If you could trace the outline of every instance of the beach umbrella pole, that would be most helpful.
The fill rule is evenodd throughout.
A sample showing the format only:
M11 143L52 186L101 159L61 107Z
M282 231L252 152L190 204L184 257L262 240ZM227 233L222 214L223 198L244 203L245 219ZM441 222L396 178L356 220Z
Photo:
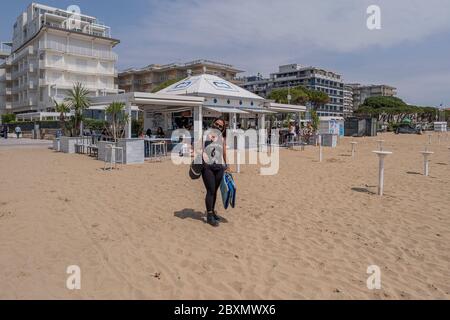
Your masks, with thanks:
M352 157L356 156L355 155L355 147L357 143L358 142L351 142L352 151L351 149Z
M323 154L322 141L322 137L320 134L318 138L319 142L319 162L322 162L323 158Z
M379 158L379 178L378 191L378 195L383 196L384 192L384 160L387 155L392 154L392 152L384 151L372 151L377 154Z
M421 154L423 155L424 159L424 176L429 176L429 156L435 152L428 151L426 150L424 151L422 151Z

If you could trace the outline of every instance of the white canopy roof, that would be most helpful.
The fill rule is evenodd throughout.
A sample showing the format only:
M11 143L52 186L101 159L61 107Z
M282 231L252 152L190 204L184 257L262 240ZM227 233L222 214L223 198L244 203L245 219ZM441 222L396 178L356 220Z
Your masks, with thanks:
M240 87L228 81L214 75L203 74L201 75L191 76L172 85L156 93L157 94L188 95L208 97L230 97L244 99L251 99L257 101L261 101L265 99Z
M294 112L306 112L306 107L304 106L296 105L282 104L271 102L270 101L267 105L269 109L274 111L281 112L289 113Z

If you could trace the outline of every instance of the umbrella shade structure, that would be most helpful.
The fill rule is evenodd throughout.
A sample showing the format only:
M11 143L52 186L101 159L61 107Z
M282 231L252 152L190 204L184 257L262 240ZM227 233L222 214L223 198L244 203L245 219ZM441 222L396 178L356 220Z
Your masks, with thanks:
M412 122L413 121L409 118L406 118L402 120L402 123L411 124Z

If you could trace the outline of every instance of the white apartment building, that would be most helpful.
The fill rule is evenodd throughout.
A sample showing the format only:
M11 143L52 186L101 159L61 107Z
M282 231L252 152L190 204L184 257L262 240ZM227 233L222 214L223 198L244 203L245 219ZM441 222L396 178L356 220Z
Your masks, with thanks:
M71 11L51 7L35 3L31 3L27 10L19 15L13 29L13 36L11 46L11 54L0 64L0 114L9 113L22 113L51 111L54 107L54 100L62 101L76 82L81 82L90 92L92 96L115 94L119 92L116 82L117 75L116 64L118 58L113 49L120 41L111 37L110 28L100 22L94 17L82 14L74 7L69 8Z
M303 86L311 90L320 91L326 93L330 99L329 103L318 107L317 112L319 116L343 116L344 112L344 86L342 78L340 74L320 68L314 67L307 67L297 64L283 65L279 67L279 71L271 74L269 79L264 79L261 77L250 77L240 86L249 91L265 97L269 95L272 90L299 86Z
M353 111L357 110L365 101L366 99L371 97L386 96L397 96L397 90L395 87L383 84L379 85L362 85L358 83L353 84L348 84L348 86L352 87L353 91Z
M353 87L349 85L345 84L344 83L343 96L343 111L344 117L347 117L352 115L354 110L353 109Z

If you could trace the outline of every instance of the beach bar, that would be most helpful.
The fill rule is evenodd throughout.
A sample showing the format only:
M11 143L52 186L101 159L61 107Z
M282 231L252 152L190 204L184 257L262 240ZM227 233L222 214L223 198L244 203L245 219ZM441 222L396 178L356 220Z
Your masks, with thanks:
M294 113L298 114L306 112L306 107L295 105L278 104L263 98L214 75L204 74L196 76L192 76L178 82L156 93L133 92L114 95L94 97L90 98L91 108L103 107L114 102L124 103L127 114L131 117L132 111L138 110L144 113L144 132L149 131L154 132L160 127L166 134L164 141L169 142L171 132L177 128L188 130L194 140L201 143L204 131L213 118L222 117L228 122L230 130L244 129L266 129L266 115L285 113ZM145 139L132 138L131 120L129 121L125 133L125 138L118 142L124 150L125 163L138 163L143 163L148 152ZM267 141L258 141L256 145L245 144L245 148L256 148ZM108 155L103 151L99 150L99 160L107 160ZM139 155L130 154L139 152ZM130 162L126 159L134 159ZM198 144L195 148L201 147Z

